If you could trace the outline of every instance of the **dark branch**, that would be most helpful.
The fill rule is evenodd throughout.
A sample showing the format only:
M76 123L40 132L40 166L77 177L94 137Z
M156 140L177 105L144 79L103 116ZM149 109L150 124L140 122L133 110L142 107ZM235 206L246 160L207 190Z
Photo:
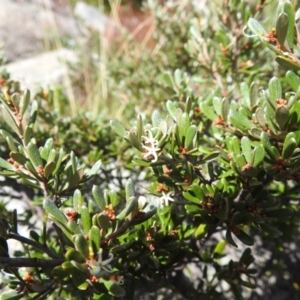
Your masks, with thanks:
M0 257L0 269L10 267L10 268L29 267L37 267L46 269L50 269L63 263L65 260L64 258L58 259L47 260L43 260L35 258L14 258Z
M55 253L46 247L39 243L15 233L9 233L7 237L9 238L7 239L14 239L26 244L30 245L41 251L46 253L49 257L53 258L57 258L61 257L59 256Z

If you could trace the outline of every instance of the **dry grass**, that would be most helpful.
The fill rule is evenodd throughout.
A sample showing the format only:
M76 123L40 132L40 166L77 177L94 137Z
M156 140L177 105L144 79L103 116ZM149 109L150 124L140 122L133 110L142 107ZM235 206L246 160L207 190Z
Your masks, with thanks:
M108 70L112 57L111 53L112 49L111 45L117 40L122 40L117 50L116 56L124 55L124 59L130 55L129 52L134 42L135 48L136 59L139 59L140 54L147 49L155 48L152 37L154 29L153 22L153 16L146 14L139 10L137 10L130 6L124 7L121 6L121 0L110 0L111 11L110 16L112 25L107 28L105 36L99 36L99 43L96 49L96 53L85 53L81 63L82 82L81 83L84 89L79 95L78 90L73 84L70 74L66 75L63 81L63 88L69 101L71 115L76 115L84 110L92 112L95 118L103 109L109 108L111 105L108 88L109 74ZM43 0L41 9L46 10L49 16L49 22L51 25L51 42L49 38L49 34L45 32L44 37L44 46L46 51L58 49L63 47L62 38L59 33L58 27L55 20L53 9L47 0ZM90 61L92 56L96 56L98 65L97 69L97 74L91 74ZM121 115L126 106L126 101L121 101L118 106L116 113ZM53 2L59 7L70 4L70 0L57 0ZM104 9L103 1L98 0L98 8L102 13ZM79 40L74 41L84 49L85 45ZM83 102L77 100L84 95Z

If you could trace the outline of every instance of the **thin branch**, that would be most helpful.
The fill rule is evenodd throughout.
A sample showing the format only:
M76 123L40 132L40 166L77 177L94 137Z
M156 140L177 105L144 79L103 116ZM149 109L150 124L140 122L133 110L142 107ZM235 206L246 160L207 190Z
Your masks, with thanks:
M8 239L14 239L26 244L30 245L39 250L46 253L49 257L54 258L59 258L60 256L55 253L48 248L39 243L35 241L22 236L18 234L12 233L10 233L7 235Z
M10 267L10 268L31 267L37 267L46 269L50 269L63 263L65 260L64 258L48 260L44 260L35 258L14 258L0 257L0 269Z

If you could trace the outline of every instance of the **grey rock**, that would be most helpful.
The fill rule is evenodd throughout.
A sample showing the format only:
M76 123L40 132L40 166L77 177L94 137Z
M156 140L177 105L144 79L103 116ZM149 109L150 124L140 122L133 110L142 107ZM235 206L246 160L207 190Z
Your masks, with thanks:
M103 36L107 35L108 31L113 31L117 32L118 30L116 23L110 18L108 17L104 14L98 9L97 8L80 1L76 5L74 11L74 15L82 21L85 26L102 34Z
M81 34L78 22L69 14L67 10L61 10L57 11L53 10L53 0L34 0L30 1L12 0L0 0L0 47L3 47L5 57L6 57L9 62L30 57L42 52L45 48L44 42L48 34L60 36L77 36Z
M87 4L83 2L78 2L75 7L74 11L74 15L79 18L84 22L86 26L92 28L90 29L96 30L102 33L104 33L106 28L109 24L109 18L103 14L102 15L98 9Z
M4 66L0 69L5 69L10 75L12 79L20 81L23 88L28 88L32 91L36 90L38 86L50 86L54 84L61 83L63 82L64 78L68 73L66 62L75 63L77 60L76 54L73 51L63 48L58 50L45 53L35 56L35 57L17 61L18 62L11 63Z

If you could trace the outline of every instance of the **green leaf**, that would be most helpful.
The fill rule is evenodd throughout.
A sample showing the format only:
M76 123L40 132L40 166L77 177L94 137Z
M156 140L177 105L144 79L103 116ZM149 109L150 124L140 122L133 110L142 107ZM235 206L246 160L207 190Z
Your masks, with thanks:
M254 262L254 258L251 254L251 250L250 248L246 248L243 253L240 259L240 262L247 266L248 266L252 263Z
M193 185L191 185L190 188L194 193L196 197L200 200L203 200L204 198L203 190L202 189L199 185L195 184Z
M226 122L227 122L229 113L230 106L228 98L224 98L222 101L222 109L221 113L222 119Z
M285 56L277 56L275 60L281 65L286 68L292 70L300 70L300 62L297 58L297 60L292 60L292 58Z
M25 165L27 161L26 157L25 157L21 154L18 152L10 152L10 157L16 162L21 165Z
M253 82L250 87L250 101L251 107L253 107L257 104L257 100L259 91L259 87L257 83Z
M119 245L112 247L111 250L113 253L121 253L125 251L131 247L135 242L136 241L132 240L128 243L123 243Z
M86 275L82 272L84 271L80 269L80 265L71 273L73 273L71 277L73 284L73 285L77 287L77 289L81 290L85 290L87 289L89 285L87 281L86 280Z
M247 163L251 163L252 161L251 147L251 143L248 137L244 136L241 140L241 146L243 154L246 159Z
M54 161L50 161L52 162L47 163L44 169L44 174L46 178L49 178L53 173L56 167L56 163Z
M200 200L196 197L192 195L191 194L190 192L186 191L184 191L183 194L184 198L196 204L200 204Z
M183 113L181 116L179 126L179 132L180 140L182 141L185 136L188 129L190 125L190 121L189 116L187 113Z
M151 164L152 163L144 160L138 159L134 159L133 158L132 163L137 165L140 166L145 167L149 167Z
M40 235L34 230L30 230L29 233L31 238L35 240L36 242L40 242Z
M207 103L201 103L201 106L202 114L206 117L212 121L215 121L217 118L217 116L214 111L211 107L212 106L205 104Z
M57 173L60 169L61 164L63 161L65 157L65 153L63 149L61 147L58 154L58 157L56 163L56 168L53 172L53 175L57 174Z
M251 224L253 222L254 218L254 214L249 212L248 213L244 213L242 216L242 224Z
M154 110L152 114L152 125L155 127L159 127L160 123L163 121L158 110Z
M35 123L37 116L38 105L37 101L33 101L31 105L30 118L29 117L28 127L30 127L32 129Z
M247 234L243 231L241 230L240 229L238 234L233 233L235 234L234 235L243 243L249 246L255 245L254 244L254 240Z
M138 210L138 203L137 199L133 199L130 203L126 205L126 206L116 217L116 219L121 220L125 219L127 217L127 218L127 219L131 220L133 219L135 215ZM128 217L127 216L130 216Z
M168 100L166 104L166 109L167 107L168 112L175 122L176 120L177 122L177 117L176 113L177 109L176 105L170 100Z
M130 179L129 178L126 182L125 186L126 202L129 203L132 201L135 196L135 191L133 181Z
M271 197L270 197L266 199L263 198L267 196L265 196L260 198L259 207L262 208L266 208L273 207L277 203L275 198Z
M81 178L79 173L75 168L75 173L72 169L72 166L69 166L66 171L67 175L66 186L65 184L64 189L68 188L72 188L77 186L78 185Z
M288 71L286 74L286 79L289 84L292 88L294 92L298 92L297 91L300 85L300 81L298 76L292 71Z
M231 149L235 156L239 155L240 153L240 142L237 136L233 136L230 140L230 144L232 149Z
M125 290L119 285L110 281L103 281L103 282L105 286L108 290L109 294L110 294L115 297L120 298L120 297L124 297L126 294Z
M25 129L23 138L24 140L24 144L26 147L31 140L32 136L32 130L28 125Z
M202 158L201 161L201 162L205 163L216 160L216 158L218 158L220 154L220 152L216 152L218 151L210 153L209 153Z
M98 160L89 171L88 171L86 175L87 177L91 177L97 175L101 167L102 162L100 161L102 160Z
M282 156L285 159L289 159L293 154L297 146L297 142L295 138L293 137L289 137L289 133L286 137L283 145Z
M243 131L243 130L248 129L250 129L256 126L247 118L240 113L234 110L231 110L229 115L230 121L234 127Z
M272 160L277 161L277 157L276 152L275 154L272 148L272 146L270 142L269 138L265 132L262 132L261 135L261 140L264 147L264 148Z
M68 221L66 217L63 213L50 198L45 198L43 202L43 207L47 213L53 217L53 218L66 227L67 227L67 225Z
M217 254L221 255L223 252L227 243L225 242L227 241L222 240L221 242L220 240L214 249L213 253L216 254Z
M40 155L43 160L47 161L49 153L49 149L48 149L44 147L40 147L39 149Z
M282 89L280 80L276 77L273 77L269 82L269 95L271 102L276 108L276 100L282 98Z
M185 142L184 146L188 148L188 149L192 148L193 144L193 141L197 133L198 129L196 125L192 125L187 129L185 138Z
M238 248L237 244L235 242L232 237L230 229L227 229L226 234L226 241L233 246L237 248Z
M283 208L281 209L273 209L268 211L264 211L262 212L266 217L271 218L284 218L292 216L294 212L291 208Z
M207 224L200 224L196 230L195 231L195 238L203 238L207 232L208 228L207 229Z
M284 43L287 35L288 29L288 24L289 22L287 14L286 14L283 12L281 12L277 20L276 25L276 33L277 39L282 48L284 48Z
M40 185L37 184L30 180L28 180L25 178L20 178L21 181L23 185L25 185L33 188L39 190L41 189Z
M146 221L152 217L153 216L154 216L157 211L157 209L158 208L154 207L152 209L148 211L144 214L140 216L136 217L132 220L131 224L134 225L140 224Z
M264 160L265 152L263 145L260 145L256 147L253 154L253 159L252 164L254 167L258 167L263 161Z
M115 120L111 120L110 123L111 128L113 129L115 133L116 133L120 136L122 137L126 136L126 131L124 127L119 122Z
M177 87L180 87L182 80L182 71L180 69L176 69L174 72L174 77L175 83Z
M257 139L259 139L261 135L262 131L261 129L256 128L252 128L249 132L251 135L252 136L256 138Z
M214 97L213 100L213 106L216 113L216 114L221 116L222 112L222 102L220 98L218 97Z
M106 230L111 227L111 223L109 218L108 215L102 212L103 213L98 214L97 217L97 225L98 225L100 229Z
M256 109L255 115L256 119L261 127L264 128L266 127L266 123L264 110L260 107Z
M85 258L89 258L89 246L87 241L83 235L81 234L77 234L73 239L76 250L80 252Z
M69 270L66 270L61 267L62 266L56 266L58 267L54 267L51 272L51 276L56 279L56 278L63 279L70 275L70 274ZM74 268L73 265L72 267Z
M66 259L69 261L73 260L79 263L84 263L86 262L86 258L78 251L74 249L69 249L65 254Z
M137 136L138 140L141 140L142 138L143 133L144 135L143 120L141 115L140 115L138 115L137 120Z
M259 36L260 36L267 33L260 23L255 19L253 18L249 18L248 22L247 24L250 30L255 34Z
M230 224L235 225L240 224L244 221L242 219L242 215L240 211L236 211L233 215L231 219L231 220Z
M175 85L172 75L168 72L164 72L164 74L163 72L159 78L166 86L173 89L174 85Z
M0 104L0 123L7 125L12 131L18 134L19 134L19 128L14 117L13 117L12 113L8 108L6 105Z
M40 166L43 166L43 162L38 149L35 143L31 142L27 145L26 149L30 160L36 168Z
M282 232L277 229L274 227L269 223L265 221L264 223L259 224L260 227L271 235L277 238L278 237L282 236Z
M1 296L1 300L18 300L23 298L24 296L24 294L22 293L19 294L15 291L10 291L12 292L8 292L4 294Z
M44 145L44 148L48 149L48 153L52 150L54 145L54 141L53 138L48 138L50 139L47 139ZM49 155L47 155L46 160L48 156Z
M71 151L70 156L71 165L72 169L72 174L75 174L77 171L77 159L73 151Z
M109 192L109 197L110 205L111 203L113 207L115 207L119 204L120 200L116 192L112 190L110 191Z
M289 2L285 2L284 7L284 12L287 16L288 20L288 25L287 34L286 38L289 46L292 51L293 51L294 46L295 30L295 14L293 5Z
M88 208L84 205L80 207L80 218L82 225L84 234L87 235L91 227L91 221L90 214Z
M138 150L142 152L144 152L144 149L142 145L141 141L139 141L135 132L129 131L126 138L129 140L130 144Z
M11 151L16 152L18 151L14 141L11 137L12 136L7 136L6 139L8 146Z
M84 202L84 200L80 190L78 189L76 189L73 196L73 207L78 213L80 209Z
M29 105L30 99L30 91L27 89L25 89L24 93L22 99L21 97L20 108L21 116L23 117Z
M105 200L103 191L101 190L103 189L96 185L94 185L92 189L92 193L95 200L99 208L103 211L105 210L106 205L108 205Z
M94 256L96 255L99 250L100 246L100 231L98 227L93 225L90 229L88 234L89 238L89 241L88 239L90 249L94 250L93 251Z
M246 164L247 163L245 158L243 154L241 154L239 155L234 158L236 163L241 170Z
M286 106L282 105L283 106L280 106L276 109L275 114L276 121L279 126L281 130L284 130L289 118L289 111Z
M243 102L246 107L249 107L250 105L250 90L248 85L244 82L242 82L240 86L240 88L242 96Z

